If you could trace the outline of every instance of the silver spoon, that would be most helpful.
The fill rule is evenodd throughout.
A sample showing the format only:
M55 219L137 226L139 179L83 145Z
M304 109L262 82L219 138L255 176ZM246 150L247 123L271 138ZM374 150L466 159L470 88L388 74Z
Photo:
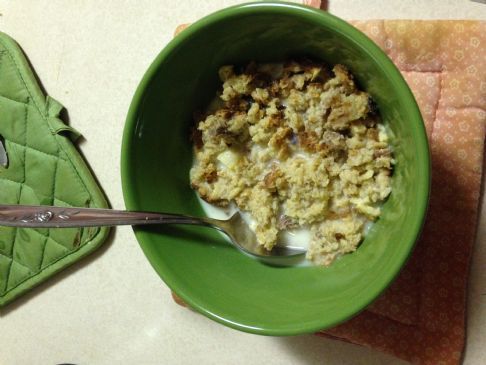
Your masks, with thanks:
M274 265L287 265L296 263L296 260L302 259L305 249L299 247L275 246L270 252L257 243L255 234L249 227L238 211L227 220L221 220L204 217L197 218L189 216L164 213L147 212L125 211L106 209L57 207L49 206L7 205L0 205L0 226L40 228L96 227L103 226L136 225L159 224L181 224L200 225L215 228L226 234L235 247L255 258Z

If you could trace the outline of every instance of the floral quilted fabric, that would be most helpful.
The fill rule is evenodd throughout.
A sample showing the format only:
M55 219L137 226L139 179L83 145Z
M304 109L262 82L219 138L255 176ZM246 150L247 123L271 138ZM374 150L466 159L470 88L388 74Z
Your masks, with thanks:
M473 21L369 20L351 22L354 26L363 31L379 45L395 63L412 89L423 116L431 149L432 165L432 183L429 210L422 234L411 258L396 280L379 299L359 315L343 324L322 332L326 335L384 351L416 364L433 365L455 365L460 363L465 343L466 289L479 205L486 127L486 47L486 22Z
M432 184L429 211L422 235L411 258L393 284L370 306L357 316L338 326L318 333L319 335L367 346L391 354L415 364L432 365L456 365L461 362L465 344L466 287L478 213L486 128L486 46L486 21L365 20L349 22L366 34L385 51L399 69L412 90L422 113L431 149L432 165ZM326 1L306 0L305 4L322 9L326 8ZM181 299L172 294L177 303L184 305ZM176 29L176 34L188 26L182 25Z
M43 94L23 54L17 44L7 35L0 33L0 138L5 148L0 166L0 204L47 205L89 207L107 207L107 202L85 163L73 145L71 140L78 136L77 132L63 123L58 117L62 107L57 101ZM91 252L103 243L109 231L105 228L40 229L0 227L0 306L4 305L65 267Z

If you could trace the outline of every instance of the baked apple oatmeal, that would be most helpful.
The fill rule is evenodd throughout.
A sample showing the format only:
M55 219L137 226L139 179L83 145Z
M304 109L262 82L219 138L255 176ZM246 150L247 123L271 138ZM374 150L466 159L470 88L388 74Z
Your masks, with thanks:
M331 70L325 64L306 60L269 64L251 63L239 71L235 66L224 66L219 69L219 76L223 84L221 92L205 113L199 116L192 136L195 158L190 174L191 184L203 200L220 208L235 204L240 211L248 212L253 221L258 242L269 250L276 245L282 232L305 229L310 231L310 241L306 258L315 263L327 266L341 255L355 251L364 237L366 224L379 218L381 204L391 192L391 177L394 161L387 134L380 120L369 94L358 89L349 71L343 65L335 65Z

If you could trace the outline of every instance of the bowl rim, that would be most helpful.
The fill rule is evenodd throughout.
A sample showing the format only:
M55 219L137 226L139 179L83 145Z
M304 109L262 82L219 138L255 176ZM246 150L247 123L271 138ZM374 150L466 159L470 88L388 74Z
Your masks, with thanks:
M137 209L136 194L132 191L130 157L133 144L132 131L137 130L139 109L143 102L145 92L160 66L173 50L200 30L229 17L245 15L258 12L270 12L289 15L296 15L309 19L313 22L322 22L360 47L380 66L391 82L398 86L397 93L402 102L406 104L410 111L409 119L415 121L411 126L415 134L421 137L416 142L421 158L417 160L417 168L422 171L421 180L417 185L417 209L413 226L414 238L408 242L404 242L396 260L397 264L387 267L387 274L377 277L371 290L352 303L347 303L347 309L331 319L324 317L293 326L285 325L279 328L274 327L254 327L228 320L209 310L191 299L190 295L179 289L172 276L160 271L156 270L168 287L193 309L217 322L238 330L261 335L284 336L310 333L335 326L355 316L365 309L384 292L395 279L407 262L422 231L430 197L431 172L430 151L424 123L416 101L408 85L397 68L390 59L370 38L347 22L327 12L295 3L267 1L240 4L225 8L206 16L190 25L168 43L160 52L145 73L136 90L129 108L123 133L121 149L121 175L123 196L127 209ZM137 240L141 239L135 231Z

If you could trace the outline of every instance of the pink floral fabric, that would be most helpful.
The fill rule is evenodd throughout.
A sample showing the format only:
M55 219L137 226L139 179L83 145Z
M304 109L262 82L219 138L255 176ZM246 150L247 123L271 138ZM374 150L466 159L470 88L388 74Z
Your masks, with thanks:
M471 21L370 20L350 22L365 33L383 49L398 67L414 94L424 119L432 155L432 184L430 206L423 233L411 258L399 276L383 295L358 316L334 328L317 333L320 335L371 347L417 364L434 365L455 365L461 362L465 341L465 318L467 278L476 229L483 161L486 120L486 22ZM327 2L308 0L306 4L322 9ZM186 27L179 26L176 33ZM179 304L184 304L175 296Z
M350 22L370 37L386 52L400 70L414 93L425 122L432 155L432 183L430 207L422 236L411 259L397 279L385 293L366 310L348 322L320 334L375 348L417 364L458 364L461 360L465 342L465 321L466 287L471 254L475 236L482 174L486 113L486 22L470 21L454 21L372 20Z

